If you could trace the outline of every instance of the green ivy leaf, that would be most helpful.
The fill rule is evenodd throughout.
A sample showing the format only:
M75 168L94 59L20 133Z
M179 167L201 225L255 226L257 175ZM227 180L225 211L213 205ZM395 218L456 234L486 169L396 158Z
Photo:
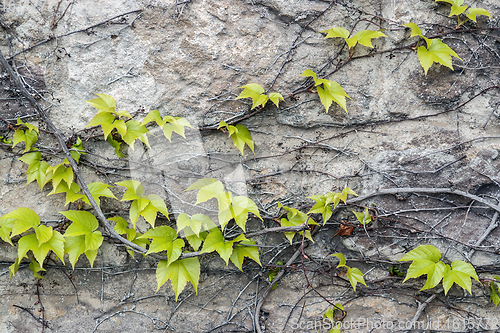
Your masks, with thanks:
M497 308L498 304L500 304L500 295L499 297L500 291L500 283L494 282L490 282L489 288L490 292L490 301L493 302L495 309ZM495 287L496 285L496 289Z
M135 120L131 120L126 123L127 130L126 135L122 136L123 141L127 143L134 150L134 143L136 139L140 140L150 148L149 142L147 136L148 131L146 127L141 123Z
M200 250L200 254L214 252L212 251L217 251L220 256L226 263L228 266L228 262L233 251L233 245L234 241L226 241L222 233L219 229L213 229L210 233L206 238L201 251Z
M178 215L176 223L177 227L177 233L181 233L179 232L187 227L188 228L190 229L186 230L186 234L190 232L196 234L196 236L199 236L199 234L202 228L202 221L198 219L192 219L186 214L183 213ZM202 214L197 214L200 215Z
M335 257L339 258L339 265L338 263L337 268L344 267L346 267L346 260L345 256L341 253L334 253L336 254L331 254L331 256L335 256Z
M81 235L83 236L78 236L72 237L66 236L65 238L65 242L64 253L69 255L68 256L69 260L72 265L73 271L75 267L75 265L81 254L85 253L85 236ZM91 262L91 267L93 264L93 262Z
M10 238L11 231L13 226L17 219L13 218L5 218L5 216L1 216L3 217L0 217L0 238L11 245L14 246Z
M36 237L37 237L38 243L40 245L44 243L45 243L51 239L53 235L53 231L52 227L48 227L44 225L40 225L34 228Z
M85 251L92 250L96 250L102 245L103 237L100 231L96 231L98 227L98 222L96 218L91 213L84 211L78 211L68 210L70 211L58 212L60 213L73 222L67 229L65 233L65 237L71 237L83 235L85 236Z
M201 214L195 214L190 218L185 214L179 214L177 221L177 234L184 230L185 236L189 243L196 252L202 243L206 238L209 230L218 229L214 222L208 216ZM208 231L201 231L202 229ZM198 230L198 233L195 232Z
M104 138L107 139L109 135L114 128L113 123L115 120L115 115L109 112L99 112L94 116L86 126L87 127L91 127L101 125L104 134Z
M52 182L53 189L51 193L54 194L60 182L64 180L69 187L73 182L73 170L71 167L67 167L62 164L58 164L58 165L48 167L47 170L47 178L51 178Z
M236 99L251 98L253 102L252 108L250 109L253 109L258 106L264 107L267 102L269 98L264 94L265 90L260 85L255 83L253 83L243 86L237 88L242 89L244 89Z
M41 279L45 279L39 274L37 273L40 271L45 271L41 265L35 260L31 260L30 265L29 263L29 268L33 273L36 278Z
M335 320L334 319L334 310L345 311L344 307L339 303L336 303L334 309L328 309L323 315L323 318L325 318L329 319L332 324Z
M252 240L242 240L239 244L234 247L230 257L231 261L239 270L243 272L242 268L245 257L251 259L257 263L262 267L259 257L259 249L255 246L255 242ZM244 246L249 245L251 246Z
M279 107L279 100L284 101L284 99L282 95L278 93L270 93L269 95L269 99L275 104L278 109Z
M43 266L43 262L48 252L51 250L55 253L60 260L64 263L64 238L58 231L53 231L52 237L46 242L42 244L39 243L35 234L30 234L23 237L19 239L18 246L18 256L20 259L24 258L27 252L31 250L35 258L41 266Z
M255 242L252 240L244 240L234 247L230 257L231 262L242 272L242 266L245 256L253 260L262 266L260 262L259 256L259 252L257 247L255 247ZM252 246L244 246L246 245L254 245Z
M335 193L333 198L334 206L335 208L339 203L340 201L344 202L345 205L347 200L347 195L353 195L358 196L353 190L348 187L347 187L343 189L341 193Z
M108 219L109 220L113 221L116 223L114 229L118 234L127 234L130 229L129 230L127 221L123 218L119 216L115 216ZM135 232L135 229L131 229L134 230Z
M104 94L95 94L100 97L95 99L84 101L86 102L99 110L99 112L103 111L108 112L114 112L116 105L114 98L108 95Z
M156 122L159 127L160 125L160 127L164 125L166 121L163 119L162 118L159 111L157 110L153 110L149 112L144 119L143 118L142 124L145 125L151 122Z
M156 272L156 276L158 287L157 292L163 284L170 279L172 287L175 293L177 301L179 295L185 287L188 281L192 284L197 294L200 271L200 266L198 258L194 257L175 261L169 265L166 260L161 260L158 265Z
M273 268L270 268L268 275L269 282L272 282L274 279L282 269L282 267L277 267ZM275 265L282 266L283 264L283 262L281 261L277 261L276 260ZM272 286L271 290L273 290L277 287L277 283L276 283Z
M326 110L326 113L328 113L330 107L333 101L334 101L344 109L347 114L346 105L346 97L350 98L345 92L341 85L334 81L323 79L317 79L317 74L311 70L307 69L300 76L308 76L313 77L318 94L322 103ZM323 84L323 87L319 86Z
M362 224L363 226L371 222L371 216L369 213L368 208L364 208L366 209L362 212L357 212L353 211L353 212L361 225Z
M142 185L139 181L133 180L129 180L125 181L122 181L114 184L125 187L127 189L122 198L121 201L126 201L140 199L141 197L144 193L144 189Z
M486 9L482 8L469 8L467 13L466 14L467 17L471 20L475 22L477 22L476 16L479 15L487 16L491 18L493 17L491 15Z
M78 165L81 156L86 154L87 153L83 152L83 144L82 140L78 137L77 142L71 146L70 154L76 162ZM65 161L67 161L66 158Z
M427 282L421 290L431 289L436 286L444 276L446 265L441 261L439 261L441 257L440 251L432 245L422 245L409 252L398 261L413 261L408 270L405 278L403 282L411 278L415 278L423 275L427 275Z
M92 196L96 203L100 206L100 197L106 197L110 198L117 199L114 195L110 190L109 187L113 187L113 186L100 182L93 182L88 184L88 188ZM81 200L90 205L88 198L84 196L85 197Z
M171 136L173 132L178 134L185 138L184 132L186 127L192 127L186 119L179 117L166 116L162 118L158 110L150 111L141 124L145 125L153 121L157 123L157 124L163 131L166 138L171 142Z
M455 57L462 60L449 46L444 43L439 39L426 39L427 44L427 48L423 46L419 47L417 52L419 60L421 64L424 69L426 76L428 70L434 62L439 63L453 70L451 56Z
M133 243L145 249L146 245L150 245L149 240L144 238L140 238L142 235L132 228L128 228L128 224L124 218L117 216L108 219L116 223L114 229L118 234L125 234L127 239ZM134 259L135 252L131 248L127 247L127 251Z
M402 25L409 28L413 31L411 32L410 38L415 36L424 37L422 31L415 23L410 22Z
M112 136L109 136L106 140L109 142L114 149L115 151L115 153L119 158L124 157L126 156L120 152L121 143L113 139Z
M38 215L32 210L28 208L24 207L20 207L11 212L4 215L0 218L1 220L8 219L15 219L14 225L13 223L12 228L12 233L10 237L13 237L22 233L32 228L36 228L40 223L40 219Z
M323 220L323 226L329 220L333 213L331 208L331 204L334 200L334 194L335 193L331 192L324 195L316 195L306 198L309 198L317 202L313 205L313 206L308 213L309 214L319 213L322 214Z
M192 234L186 235L186 240L187 238L188 242L194 250L194 251L198 251L198 250L203 242L204 242L206 238L209 233L205 231L204 231L200 233L199 236Z
M254 154L254 142L248 129L243 125L239 125L233 126L229 125L223 121L221 121L218 127L218 129L225 127L228 130L229 134L233 141L233 144L239 149L242 156L245 144L251 149Z
M457 260L452 262L451 267L446 264L443 277L443 287L446 295L448 291L455 282L461 287L466 290L471 294L471 278L473 278L479 282L479 280L474 268L471 264L461 261Z
M38 151L32 151L18 158L21 161L28 164L28 169L26 173L27 177L27 185L36 180L41 190L42 190L45 184L51 179L49 174L47 176L47 171L49 167L48 163L44 161L41 161L41 153Z
M282 208L289 213L287 213L287 218L281 218L281 227L293 226L297 226L301 225L305 223L317 225L317 224L314 220L310 219L308 215L294 208L284 206L279 203L277 208ZM290 242L292 244L295 234L303 235L304 231L300 232L285 232L285 236ZM305 230L305 237L314 242L312 238L309 230Z
M9 268L9 272L10 278L12 278L18 270L21 262L22 258L17 257L15 260L14 264L10 265Z
M330 330L329 333L341 333L341 329L340 331L342 324L340 322L336 324L335 327Z
M218 201L219 211L224 211L228 208L231 203L231 197L229 192L226 192L224 186L220 181L213 178L204 178L197 181L188 187L186 191L198 189L196 205L197 204L207 201L215 197Z
M400 259L397 261L411 261L421 259L429 260L433 262L438 262L441 258L441 252L435 247L431 245L421 245L406 254Z
M163 131L166 138L170 141L171 141L171 136L173 132L174 132L180 135L185 138L185 127L192 127L189 122L185 119L180 117L165 116L163 119L167 122L162 126L161 127Z
M182 248L186 245L182 239L177 239L177 234L173 228L166 226L161 226L149 230L141 236L138 237L139 239L148 238L152 240L148 252L145 254L156 253L163 251L167 251L168 259L167 263L169 264L173 262L179 258L182 253Z
M356 32L353 36L347 39L346 41L349 47L350 48L354 47L357 43L370 48L374 48L371 42L372 39L374 39L382 37L387 37L384 33L380 32L383 30L371 31L373 30L363 30Z
M25 143L25 148L23 152L27 152L30 151L32 146L37 142L38 138L38 136L37 131L31 130L27 130L25 131L20 128L18 128L15 132L13 137L13 141L12 148L16 146L18 143L23 142Z
M458 16L466 10L467 6L462 6L464 2L464 0L434 0L437 2L444 2L448 3L452 5L451 10L449 16L450 17L454 15Z
M148 203L139 213L139 215L143 216L148 223L154 228L156 218L158 212L162 213L167 219L169 219L168 215L168 211L164 201L161 197L155 194L149 194L147 197Z
M356 286L358 282L366 286L367 286L363 276L363 273L357 268L351 268L346 266L347 270L347 271L346 275L353 288L354 292L356 291Z
M254 202L250 199L246 197L242 196L237 196L232 198L232 202L227 210L219 214L219 219L222 230L224 227L231 218L233 218L238 226L245 232L245 228L248 217L248 213L250 212L257 216L258 218L262 220L257 207Z
M84 200L86 199L85 195L79 193L81 189L80 188L77 183L73 182L69 188L66 182L61 182L49 195L61 193L66 193L66 199L65 206L71 202L74 202L80 199Z
M349 31L346 29L342 27L334 27L327 30L321 31L319 32L323 33L326 33L327 35L325 38L325 39L330 38L342 38L345 40L347 40L349 36Z

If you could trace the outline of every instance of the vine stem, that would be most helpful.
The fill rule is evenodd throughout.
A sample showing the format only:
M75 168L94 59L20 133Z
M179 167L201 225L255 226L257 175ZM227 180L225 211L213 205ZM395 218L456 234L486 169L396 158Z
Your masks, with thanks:
M255 329L257 333L263 333L259 323L260 317L260 310L268 293L269 293L275 283L276 282L281 279L285 272L283 268L276 276L273 280L273 283L269 284L267 288L264 291L260 300L257 304L254 314L254 323ZM308 246L308 243L303 244L292 256L287 262L284 266L290 266L297 258L302 252L304 248Z
M99 220L111 236L111 237L116 239L137 251L141 253L146 253L147 250L129 241L118 234L111 226L100 208L95 201L91 194L75 160L72 157L64 139L61 133L48 116L43 108L28 91L24 86L13 69L9 64L0 50L0 61L14 83L20 91L23 96L29 101L36 110L42 119L52 131L58 141L76 176L82 190L88 199L92 207L95 211Z
M371 193L351 199L347 200L347 204L357 203L374 196L389 194L405 193L428 193L439 194L443 193L457 195L468 198L475 201L479 202L491 208L500 213L500 205L496 205L478 196L471 194L467 192L455 189L447 188L390 188L386 189L381 189Z

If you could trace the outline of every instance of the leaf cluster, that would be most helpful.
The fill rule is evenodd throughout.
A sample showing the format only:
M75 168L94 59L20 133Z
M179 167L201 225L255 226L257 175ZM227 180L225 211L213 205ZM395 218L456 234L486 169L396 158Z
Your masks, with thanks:
M317 202L313 206L307 214L318 213L322 214L323 220L323 225L329 220L333 213L332 211L331 204L333 203L335 209L341 201L345 204L347 199L347 195L353 195L358 196L353 190L347 187L340 192L330 192L324 195L316 195L309 197L307 197Z
M128 111L116 111L116 102L114 98L105 94L95 94L99 97L85 102L97 108L98 112L90 121L86 127L101 126L105 138L115 149L117 156L121 157L125 156L119 152L122 142L124 142L133 149L136 140L140 140L149 147L149 143L147 135L149 131L145 126L151 122L155 122L163 131L166 138L170 141L172 133L175 132L184 137L184 131L185 127L192 127L186 119L178 117L166 116L162 118L158 110L150 111L146 116L142 122L135 120ZM121 142L116 139L119 135L121 138Z
M471 264L458 260L452 261L451 266L441 261L441 252L435 247L431 245L421 245L403 256L399 261L413 261L408 270L406 276L403 282L411 278L416 278L422 275L427 275L427 280L422 290L430 289L436 287L442 280L445 296L454 283L471 293L471 279L479 280L475 270Z
M354 291L356 291L356 287L358 282L366 286L366 283L364 279L363 274L358 268L352 268L346 265L346 261L345 256L341 253L335 253L330 255L339 258L339 263L336 268L344 268L346 271L346 276L348 279Z
M242 155L244 150L246 144L252 151L255 155L254 148L254 142L248 129L248 128L243 125L239 124L235 125L237 126L228 125L224 120L219 123L218 129L222 129L223 131L227 131L228 135L232 138L234 144L239 150Z
M470 20L477 22L477 16L480 15L487 16L491 18L491 14L484 8L478 8L470 7L463 5L465 0L435 0L435 2L444 2L448 3L452 5L450 10L449 17L456 16L458 21L457 28L458 28L465 23ZM461 19L461 14L465 14L466 19Z
M330 80L324 79L318 79L316 73L309 69L306 69L300 76L312 77L314 80L314 85L327 114L333 101L334 102L343 108L347 114L346 103L346 97L350 98L339 83Z
M263 87L255 83L251 83L237 88L244 90L240 94L236 99L251 98L253 103L251 109L253 109L260 105L263 109L265 107L266 103L270 100L275 104L278 109L279 107L279 101L285 101L282 95L278 93L271 93L268 95L264 94L265 91Z
M453 70L452 62L451 57L455 57L461 60L461 59L449 46L444 43L439 39L432 39L426 38L423 34L421 29L414 23L411 22L403 25L413 30L410 37L417 36L421 39L425 40L427 47L422 45L417 48L417 52L418 58L424 70L426 76L428 70L432 65L435 62L439 63Z
M334 27L327 30L321 31L319 32L327 34L325 39L332 38L340 38L344 39L350 50L356 47L358 43L369 48L373 48L372 39L376 39L382 37L387 37L382 31L385 29L375 30L377 31L369 30L360 30L350 37L349 38L350 34L348 30L342 27ZM352 55L351 50L350 53Z

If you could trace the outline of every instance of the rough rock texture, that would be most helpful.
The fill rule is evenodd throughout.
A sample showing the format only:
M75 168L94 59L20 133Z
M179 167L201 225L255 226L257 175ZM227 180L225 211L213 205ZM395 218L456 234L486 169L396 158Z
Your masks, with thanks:
M220 178L235 195L250 196L257 204L265 221L250 220L248 230L277 226L278 202L305 211L314 203L305 197L351 187L361 196L385 188L450 188L460 190L498 205L500 198L500 129L498 90L500 51L498 24L500 6L496 0L471 1L465 4L489 9L494 18L479 16L477 24L467 23L464 31L454 32L456 21L448 16L450 6L444 2L395 0L318 1L305 0L79 1L50 0L42 2L15 0L2 2L0 15L4 37L0 49L67 139L84 127L96 112L86 101L103 92L116 98L118 109L142 113L157 108L162 114L184 117L193 125L184 139L174 134L171 143L160 134L150 137L151 149L138 143L119 161L99 132L83 132L86 164L81 168L86 180L113 183L127 177L142 181L147 193L155 193L165 199L173 220L181 213L204 213L216 219L218 207L211 202L195 206L196 192L183 192L192 182L204 177ZM499 329L500 324L487 288L473 281L473 297L464 297L463 290L454 286L446 297L438 288L418 293L425 281L405 282L387 272L403 254L421 244L433 244L443 252L445 261L466 260L474 264L483 280L499 274L500 231L491 223L495 211L465 196L406 192L372 197L358 204L372 208L379 218L364 229L356 226L351 235L338 235L340 222L357 224L350 208L337 211L295 265L305 264L309 281L324 298L311 290L302 270L290 270L267 297L258 315L264 332L329 332L320 322L329 300L342 303L348 313L343 322L357 321L358 325L342 328L347 332L370 332L378 322L387 325L379 331L394 331L394 325L410 323L419 306L434 293L439 293L419 319L438 329L450 331L465 330L464 323L472 323L474 329ZM255 307L265 286L268 269L264 265L287 260L300 244L298 237L292 248L282 234L270 234L254 238L262 248L262 268L250 260L241 272L215 256L202 256L202 273L197 297L190 286L176 301L168 282L156 292L155 261L136 254L134 259L118 244L108 243L101 249L92 269L82 257L74 272L69 265L49 261L45 279L38 283L25 263L13 278L8 278L8 268L17 255L15 248L0 243L0 332L42 332L40 303L44 305L45 332L191 332L254 331ZM36 210L45 224L55 226L62 222L59 211L66 210L63 194L47 196L51 189L40 190L34 182L26 187L25 165L2 143L0 154L0 211L2 215L22 206ZM255 82L286 97L278 109L272 104L240 123L248 127L256 144L254 156L248 148L242 157L228 136L212 129L222 120L231 121L252 113L250 100L236 100L240 86ZM441 37L463 60L453 59L454 71L434 63L426 77L415 52L405 47L417 41L400 25L410 21L419 24L428 37ZM0 75L0 136L11 135L16 116L45 128L3 71ZM309 68L341 84L351 98L347 103L348 114L334 104L327 113L300 73ZM349 57L340 39L326 39L319 32L334 26L376 30L380 24L388 38L373 39L373 50L358 44L352 61L343 66ZM356 293L336 275L336 262L329 254L342 251L350 263L365 272L368 288L358 285ZM105 212L127 216L128 203L102 199ZM39 148L58 148L53 136L43 132ZM474 254L470 248L492 227ZM50 163L60 163L60 156L46 157ZM146 232L148 224L139 220L138 229ZM117 198L124 192L116 187Z

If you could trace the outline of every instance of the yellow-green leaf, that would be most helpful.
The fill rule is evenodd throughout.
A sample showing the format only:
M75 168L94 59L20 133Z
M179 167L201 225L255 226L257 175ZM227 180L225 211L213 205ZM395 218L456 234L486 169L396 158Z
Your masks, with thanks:
M354 36L348 39L347 42L350 49L358 43L367 47L373 48L373 46L371 42L372 39L374 39L382 37L388 37L380 30L375 31L369 30L363 30L356 32Z
M284 99L282 95L278 93L270 93L269 95L269 99L275 104L278 109L279 106L279 100L284 101Z
M4 241L8 243L13 246L13 244L10 238L11 231L13 226L17 219L13 218L2 218L4 217L0 218L0 238Z
M166 138L170 141L171 141L171 136L173 132L174 132L180 135L185 138L185 127L192 127L189 122L185 119L180 117L165 116L163 119L166 123L163 125L161 127L163 131Z
M198 189L197 198L196 204L215 198L218 200L219 207L219 211L223 211L227 209L231 202L231 197L226 192L223 184L219 181L213 178L204 178L197 181L188 187L186 191Z
M158 265L156 272L157 285L158 285L157 291L166 281L171 280L171 284L176 296L176 302L179 295L185 287L188 281L192 284L197 294L200 271L200 266L198 258L194 257L175 261L169 265L166 260L161 260Z
M410 22L402 25L405 26L411 29L412 32L410 38L416 36L424 37L423 36L423 34L421 30L415 23Z
M0 218L0 220L11 219L16 219L12 227L12 232L11 237L18 235L32 228L36 228L40 223L40 219L38 215L32 210L28 208L24 207L20 207L11 212L4 215Z
M462 6L464 2L464 0L434 0L437 2L444 2L448 3L452 5L451 10L449 16L450 17L454 15L458 15L457 16L464 12L466 10L467 6Z
M426 75L428 70L434 62L439 63L453 70L451 56L455 57L462 60L449 46L444 43L439 39L426 39L428 47L420 46L417 53L419 60L421 64L424 69Z
M367 286L363 276L363 273L357 268L351 268L346 266L347 270L347 271L346 275L349 280L354 291L356 291L356 286L358 282L366 286Z
M251 98L253 102L252 109L260 105L264 107L267 102L269 98L264 94L262 94L266 91L260 85L255 83L251 83L244 86L238 87L240 89L244 89L236 99L249 98Z
M130 180L126 181L122 181L114 184L125 187L127 189L122 198L121 201L124 201L140 199L141 197L144 193L144 189L142 185L139 181L133 180Z
M338 38L336 37L342 38L346 40L349 36L349 31L346 29L342 27L334 27L327 30L321 31L319 32L323 33L325 33L328 35L324 38Z
M261 266L262 266L260 262L259 256L259 252L257 247L255 247L255 242L252 240L245 240L239 243L243 245L236 245L233 249L233 251L230 257L231 262L242 272L242 265L245 257L250 258L256 262ZM252 246L244 246L246 245L254 245Z
M131 120L126 122L127 131L125 136L122 136L123 141L127 143L134 150L134 143L136 139L140 140L150 148L149 142L147 136L148 131L146 127L141 123L135 120Z
M200 252L201 254L205 253L209 253L215 251L217 251L222 259L226 262L226 265L228 265L228 262L233 251L233 245L234 241L225 241L224 237L219 229L214 229L206 238L201 251Z
M192 219L186 214L182 213L178 215L176 223L177 227L177 233L180 233L180 231L185 229L186 227L190 229L185 230L186 234L191 233L189 232L196 234L196 236L199 236L199 234L202 228L202 221L197 219Z
M113 186L100 182L93 182L88 184L88 187L91 194L93 198L100 207L100 197L106 197L110 198L117 199L114 195L110 190L109 187L113 187ZM87 203L88 204L90 204L87 197L84 197L83 201Z
M116 106L116 103L113 97L110 96L105 94L95 94L100 97L98 98L86 101L86 102L99 110L99 112L103 111L108 112L113 112Z
M419 259L422 259L429 260L435 263L439 261L441 258L441 252L435 247L431 245L421 245L406 254L400 259L397 261L411 261Z
M39 274L37 273L40 271L45 271L41 265L36 260L32 260L29 265L29 269L33 272L34 276L39 279L45 279Z
M451 267L446 264L443 277L443 287L446 295L448 291L455 282L461 287L471 293L471 278L473 278L479 282L479 280L476 272L472 265L462 261L456 260L452 262Z
M362 212L357 212L353 211L360 224L365 225L372 221L369 213L368 208L364 208L366 209Z
M492 17L491 15L486 9L482 8L469 8L467 14L466 12L466 16L470 19L475 22L477 22L477 20L476 16L479 15L487 16L491 18Z
M338 263L337 268L342 267L346 267L346 260L345 256L341 253L334 253L336 254L331 254L331 256L335 256L335 257L339 258L339 265Z
M499 297L500 291L500 283L494 282L490 282L489 288L490 292L490 301L493 302L495 309L497 308L498 304L500 304L500 295ZM496 285L496 289L495 287Z

